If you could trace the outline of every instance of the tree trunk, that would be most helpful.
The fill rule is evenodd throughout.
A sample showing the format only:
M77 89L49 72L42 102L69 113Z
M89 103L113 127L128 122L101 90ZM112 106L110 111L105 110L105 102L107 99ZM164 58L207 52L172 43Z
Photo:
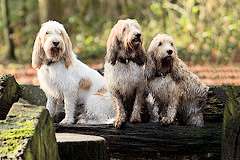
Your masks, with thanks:
M40 22L43 23L49 20L53 20L60 21L61 23L63 12L62 0L38 0L39 6L39 12L40 18Z
M9 10L8 5L8 0L1 0L2 10L3 21L4 33L5 40L6 46L6 59L11 60L16 60L16 58L14 50L13 35L12 37L13 31L13 30L10 26Z

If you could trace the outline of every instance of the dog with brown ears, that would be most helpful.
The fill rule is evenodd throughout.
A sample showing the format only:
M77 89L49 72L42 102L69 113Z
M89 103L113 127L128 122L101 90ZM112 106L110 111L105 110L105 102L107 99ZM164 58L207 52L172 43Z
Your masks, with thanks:
M47 102L46 106L51 116L57 115L59 104L64 103L65 117L60 123L63 124L71 124L76 121L75 116L77 106L84 106L87 113L87 115L92 115L90 118L105 120L110 119L114 117L114 112L112 108L112 103L110 95L106 90L106 82L103 76L95 70L92 69L78 59L72 50L72 45L69 37L63 25L55 21L48 21L42 25L40 30L38 33L34 44L32 56L32 67L36 69L41 89L44 91L47 97Z
M147 79L147 83L149 94L153 95L153 102L150 106L150 111L151 119L156 119L156 115L162 124L167 125L172 124L176 118L180 124L203 127L204 125L203 114L202 110L206 102L207 94L209 88L204 84L200 80L195 74L191 72L183 61L178 57L176 48L172 37L166 34L157 34L151 42L147 52L147 62L145 66L144 74Z
M142 45L142 34L140 26L136 20L130 19L126 19L124 20L120 20L116 23L112 29L107 42L107 53L105 57L104 74L107 81L107 88L110 92L112 96L114 106L116 110L115 127L119 128L127 121L134 123L141 122L141 115L142 109L144 105L143 95L145 86L145 81L143 68L146 58L144 49Z

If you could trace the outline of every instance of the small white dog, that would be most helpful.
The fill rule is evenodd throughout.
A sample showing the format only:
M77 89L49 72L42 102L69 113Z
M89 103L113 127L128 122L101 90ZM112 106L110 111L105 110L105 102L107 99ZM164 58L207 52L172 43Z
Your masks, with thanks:
M40 85L47 97L47 101L46 108L48 109L51 116L54 116L56 112L56 107L58 103L64 102L65 118L59 123L64 124L70 124L74 123L75 119L74 118L76 105L84 105L85 109L93 113L87 113L90 115L94 115L96 120L97 118L104 119L105 114L110 118L114 116L110 98L105 98L108 97L108 93L105 88L106 83L103 77L96 71L92 69L77 59L72 50L72 45L68 35L65 30L63 25L55 21L49 21L43 24L36 38L33 49L32 60L32 64L33 68L37 69L37 73ZM100 110L101 110L101 106L105 112L95 113Z

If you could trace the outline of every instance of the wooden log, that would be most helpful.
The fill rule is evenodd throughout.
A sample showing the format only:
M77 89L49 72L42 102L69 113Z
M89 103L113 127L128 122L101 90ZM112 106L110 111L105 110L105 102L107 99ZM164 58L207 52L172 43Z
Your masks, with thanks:
M222 159L225 160L239 160L240 158L240 91L239 87L229 87L227 93L228 97L227 104L224 111L224 119L223 132Z
M156 158L160 154L164 153L186 155L201 154L201 155L209 153L211 155L219 158L221 149L221 140L222 126L220 123L214 124L207 124L207 126L203 128L190 127L184 126L173 126L165 127L161 126L157 123L144 123L140 124L127 124L125 128L120 130L115 128L111 125L88 125L56 126L56 132L61 132L76 133L94 135L100 136L105 138L107 142L110 155L111 158L119 158L128 157L137 158L142 157Z
M97 136L93 136L80 134L66 133L56 133L56 137L58 145L58 149L61 159L74 160L107 160L106 147L104 138Z
M22 104L23 103L37 105L45 106L47 99L44 92L43 93L43 89L42 91L39 86L31 85L21 85L22 88L22 92L20 100Z
M18 101L18 100L20 96L21 91L20 87L16 81L14 77L15 76L9 75L2 75L0 78L0 118L1 120L5 119L9 111L12 106L13 103Z

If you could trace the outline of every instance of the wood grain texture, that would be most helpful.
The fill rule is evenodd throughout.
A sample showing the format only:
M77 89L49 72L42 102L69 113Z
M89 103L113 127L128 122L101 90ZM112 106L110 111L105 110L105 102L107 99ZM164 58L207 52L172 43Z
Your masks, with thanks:
M18 101L19 97L20 97L21 91L20 87L16 81L14 77L15 76L9 75L3 75L1 76L0 77L0 118L1 120L5 119L9 111L12 106L13 103Z

